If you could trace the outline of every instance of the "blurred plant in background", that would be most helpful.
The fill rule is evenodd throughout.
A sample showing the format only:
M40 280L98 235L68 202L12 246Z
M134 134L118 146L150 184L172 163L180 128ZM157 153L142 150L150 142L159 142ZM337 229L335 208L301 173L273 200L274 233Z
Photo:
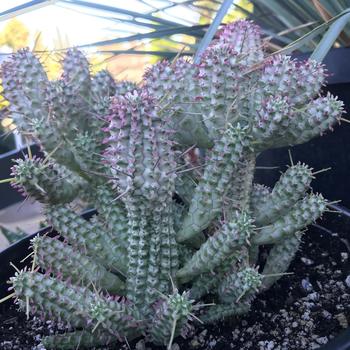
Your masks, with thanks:
M170 0L157 0L133 1L133 8L129 4L119 1L113 2L114 6L107 5L108 1L91 1L87 2L83 1L65 0L57 3L62 3L64 7L82 14L86 14L105 19L107 24L111 23L111 30L115 34L115 38L96 42L81 46L92 48L105 55L107 62L107 67L114 77L119 80L127 79L136 82L140 82L144 69L148 66L163 58L172 59L178 54L185 55L193 55L196 51L199 43L224 1L220 0L205 1L187 0L180 1ZM247 0L232 1L226 16L222 22L227 23L233 20L246 17L253 9L253 4Z
M50 80L58 79L62 72L61 64L68 48L72 47L67 38L63 38L58 31L57 34L57 38L55 41L55 50L48 50L46 46L43 43L40 33L38 35L32 50L37 54L44 66L48 76ZM102 69L105 69L107 64L104 57L99 54L95 53L89 55L88 59L90 64L91 71L95 73Z
M246 18L248 15L253 13L254 7L253 3L248 0L238 0L234 1L235 7L228 12L223 19L223 23L229 23L241 19ZM204 0L206 1L198 1L194 2L194 6L198 8L200 14L200 18L199 23L202 24L206 24L209 18L211 22L217 12L220 5L221 5L222 1L210 1Z
M0 33L0 46L8 46L11 50L15 52L19 49L27 46L29 41L29 31L27 27L19 20L16 18L12 18L14 19L9 20L4 29Z
M252 19L262 27L267 35L271 36L273 44L269 46L275 50L283 47L293 42L317 27L324 22L326 22L346 10L350 5L349 1L341 0L300 0L296 1L284 0L251 0L249 1L254 7L254 11L247 16ZM335 47L350 45L350 27L348 24L337 38L334 44ZM310 40L306 41L299 51L313 51L323 36L324 32L320 32Z

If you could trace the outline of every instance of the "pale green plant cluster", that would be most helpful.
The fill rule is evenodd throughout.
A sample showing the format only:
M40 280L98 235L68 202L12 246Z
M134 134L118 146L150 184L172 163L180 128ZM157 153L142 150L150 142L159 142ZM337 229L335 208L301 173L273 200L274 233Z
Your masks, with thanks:
M342 118L342 103L335 96L319 96L325 77L324 67L313 61L297 62L285 55L265 56L258 27L248 21L239 21L224 27L202 56L198 66L183 58L157 63L146 72L141 86L115 81L104 70L91 77L86 57L77 49L68 51L63 62L63 75L58 81L49 81L39 60L28 50L19 51L2 65L3 93L10 102L10 112L21 132L36 137L42 146L46 159L28 158L17 161L13 169L14 182L22 191L44 204L46 217L59 234L55 239L45 236L32 239L33 269L17 273L11 280L17 302L27 313L63 322L68 326L67 333L42 338L47 349L71 349L103 345L144 336L152 343L171 347L174 337L186 334L189 321L209 323L248 312L255 297L268 288L286 271L298 248L305 228L319 218L328 206L323 196L311 192L312 168L299 163L290 166L272 189L253 183L256 156L266 149L303 143L333 127ZM91 204L98 213L86 221L73 207L77 198ZM273 245L266 259L257 266L260 245ZM203 297L214 302L207 306L200 301Z

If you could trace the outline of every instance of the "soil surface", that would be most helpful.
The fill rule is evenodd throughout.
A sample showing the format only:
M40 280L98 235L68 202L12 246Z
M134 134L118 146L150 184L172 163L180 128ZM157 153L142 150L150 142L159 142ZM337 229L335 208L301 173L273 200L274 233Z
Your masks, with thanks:
M214 326L196 326L186 340L178 337L173 345L173 350L185 349L194 350L217 350L221 349L254 350L309 350L319 348L350 325L350 221L345 220L347 224L337 229L337 214L328 214L333 216L332 220L319 223L327 229L318 225L311 227L304 237L302 246L290 267L289 271L295 274L282 277L269 291L260 295L254 302L251 312L244 316L224 323L219 323ZM0 306L0 350L9 350L15 349L24 350L41 350L45 348L38 345L42 336L52 334L57 330L57 325L47 322L43 324L36 318L32 318L28 321L23 313L18 313L14 307ZM101 349L128 349L137 350L160 349L140 340L133 343Z

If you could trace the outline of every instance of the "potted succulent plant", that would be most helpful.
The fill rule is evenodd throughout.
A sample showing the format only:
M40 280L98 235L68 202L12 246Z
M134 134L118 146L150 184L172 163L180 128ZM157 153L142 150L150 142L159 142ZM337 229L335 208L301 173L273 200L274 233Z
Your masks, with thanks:
M327 268L343 269L341 263L333 265L332 250L304 230L332 208L332 202L311 191L311 182L317 171L302 163L292 163L272 188L253 183L256 157L266 149L305 142L331 128L342 120L343 104L333 95L317 96L325 80L324 67L313 60L298 64L286 55L264 57L259 28L249 21L239 21L224 27L196 64L186 59L158 62L146 72L142 86L115 82L105 70L91 77L88 63L82 53L75 49L68 51L63 63L63 77L57 81L49 81L38 59L28 50L21 50L2 65L4 92L18 126L38 139L45 152L45 159L27 157L16 162L12 171L14 184L23 192L44 204L46 216L56 233L42 232L31 240L31 262L26 269L18 265L14 247L4 252L16 271L10 279L10 292L2 301L13 299L28 318L37 317L54 323L54 327L37 333L43 346L48 349L71 349L129 345L133 340L139 349L144 341L167 349L184 348L249 348L249 341L240 342L256 333L251 348L272 349L278 336L272 332L262 334L256 326L245 327L265 316L279 319L283 335L289 322L291 338L284 348L310 349L326 342L340 330L333 326L324 337L314 333L309 321L313 306L323 308L323 302L333 303L346 286L338 283L343 275ZM296 274L290 275L288 268L299 250L303 236L311 257L328 252L327 264L316 271L324 277L319 283L324 292L316 292L303 267L314 264L310 257L300 256L291 268L297 268ZM241 316L246 323L229 327L231 338L205 340L204 325L215 334L221 321ZM74 208L74 202L79 197L97 209L97 214L84 218ZM301 305L302 312L273 313L273 306L281 308L281 302L284 307ZM339 312L347 312L348 298L336 302ZM327 242L339 246L342 238L326 236ZM274 283L285 275L289 277L273 287ZM193 335L195 326L200 328L201 334ZM189 336L189 340L181 342L180 335ZM294 290L300 285L304 296ZM316 227L314 234L325 234ZM27 245L22 240L16 247Z

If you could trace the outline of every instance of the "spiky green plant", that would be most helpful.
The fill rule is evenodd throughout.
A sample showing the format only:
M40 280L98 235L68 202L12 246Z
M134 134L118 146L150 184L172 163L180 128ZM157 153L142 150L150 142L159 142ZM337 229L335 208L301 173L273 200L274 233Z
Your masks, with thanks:
M42 341L48 349L74 349L78 346L89 347L132 339L143 335L154 344L171 346L173 339L184 331L188 322L200 320L208 323L247 312L258 293L269 287L286 271L298 248L303 231L326 211L327 202L321 195L310 192L313 170L303 164L291 165L272 189L253 183L255 159L260 152L270 148L303 143L331 128L342 118L342 102L330 95L319 97L325 76L324 67L313 61L297 62L283 55L264 57L259 28L249 21L239 21L224 27L202 56L198 66L185 59L157 63L146 72L142 86L115 82L106 71L90 76L89 66L83 54L75 49L68 51L63 63L64 75L57 81L49 81L38 59L28 50L19 51L2 65L2 80L12 115L21 131L36 136L46 154L45 160L28 158L17 162L13 168L14 183L27 194L45 204L46 217L64 240L38 236L33 240L33 265L40 268L18 273L11 279L17 303L28 313L64 322L72 328L69 333L45 337ZM73 210L72 200L81 198L96 207L98 215L87 221ZM273 244L262 271L256 268L260 245ZM209 293L216 304L202 308L199 299Z

